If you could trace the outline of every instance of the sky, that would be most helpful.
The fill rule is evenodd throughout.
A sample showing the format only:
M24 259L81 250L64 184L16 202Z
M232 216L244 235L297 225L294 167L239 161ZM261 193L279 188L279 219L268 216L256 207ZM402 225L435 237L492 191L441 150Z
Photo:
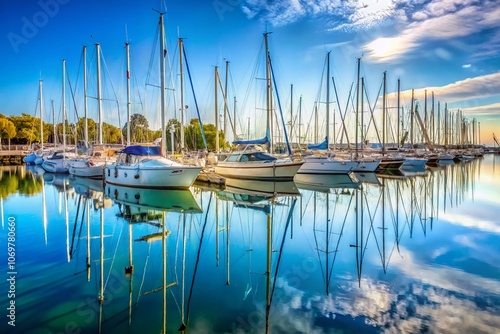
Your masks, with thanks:
M423 118L426 90L429 121L433 94L435 114L439 104L442 118L445 104L452 114L460 110L469 122L476 121L481 144L493 145L492 132L500 136L500 3L495 0L444 0L380 0L376 1L334 0L218 0L205 1L57 0L2 0L0 4L0 113L6 115L38 115L39 79L43 82L43 100L44 120L52 124L51 104L54 100L54 116L60 123L62 111L62 59L67 63L66 103L70 122L83 115L83 78L82 49L87 46L88 97L89 116L97 120L95 43L102 49L103 119L110 124L123 125L126 117L125 41L130 43L131 60L132 112L144 113L153 128L159 124L157 101L158 85L158 55L157 32L159 12L164 12L169 65L167 118L179 117L180 101L178 38L182 36L196 98L195 102L184 65L184 87L185 123L196 116L196 102L203 122L215 123L214 70L217 65L223 87L228 63L228 104L231 115L236 116L236 133L243 136L259 137L264 125L261 98L254 90L262 85L263 33L269 32L269 46L278 93L286 122L293 120L292 137L297 135L298 123L304 136L312 136L314 123L313 106L325 106L325 56L330 51L330 72L336 87L331 86L330 112L337 115L334 128L340 129L339 116L346 112L346 122L352 122L355 106L349 98L355 91L358 57L367 90L364 110L365 126L370 114L367 105L374 106L375 118L379 109L383 74L385 70L388 107L394 110L398 79L401 87L401 104L404 111L409 109L412 88ZM219 108L223 108L221 95L219 90Z

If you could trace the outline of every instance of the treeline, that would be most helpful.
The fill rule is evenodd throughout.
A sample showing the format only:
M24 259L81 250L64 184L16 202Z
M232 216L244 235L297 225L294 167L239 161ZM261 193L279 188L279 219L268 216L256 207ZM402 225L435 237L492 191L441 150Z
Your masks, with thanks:
M0 139L2 144L27 145L39 142L61 144L63 141L63 123L52 124L43 122L43 138L41 138L41 119L24 113L20 116L7 116L0 114ZM161 137L161 129L154 130L150 129L147 119L142 114L135 114L131 116L130 125L131 143L149 143ZM205 149L199 121L197 118L191 120L189 124L184 126L185 149L190 150ZM113 125L103 122L102 140L103 144L125 144L127 140L127 124L121 129ZM76 123L69 123L68 121L64 124L66 136L66 145L75 145L78 140L84 139L85 125L85 118L81 117ZM171 129L174 128L174 146L176 151L180 151L181 125L177 119L170 119L166 126L166 133L167 149L172 151L171 140ZM215 124L203 124L203 129L209 151L215 149L216 137ZM99 140L99 124L89 117L88 122L88 141L96 144ZM231 146L226 140L223 131L219 131L219 143L221 149Z

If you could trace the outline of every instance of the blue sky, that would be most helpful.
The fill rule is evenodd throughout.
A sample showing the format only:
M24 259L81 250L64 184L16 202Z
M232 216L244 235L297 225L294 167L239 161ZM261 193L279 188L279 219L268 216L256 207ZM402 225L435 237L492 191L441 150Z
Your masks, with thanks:
M270 31L269 44L283 109L288 110L293 99L293 116L287 110L284 118L297 117L298 99L302 96L302 131L311 126L314 101L324 101L324 93L319 94L326 52L331 51L331 73L335 80L341 109L345 109L350 88L356 77L356 58L362 57L361 74L365 79L371 104L375 102L382 80L383 71L387 71L387 88L392 106L398 78L403 92L402 103L406 108L410 99L410 90L414 89L422 111L425 88L428 93L428 104L432 91L441 104L447 103L451 112L461 109L466 117L480 122L482 142L492 145L492 131L500 136L500 5L496 0L467 1L439 0L432 1L388 0L371 1L335 0L273 0L153 1L5 0L0 3L1 40L0 57L0 113L7 115L33 114L37 111L38 81L43 80L44 110L50 110L50 100L54 100L56 114L61 110L61 60L66 59L68 75L74 89L76 109L81 117L83 113L81 52L84 45L88 47L89 95L95 94L95 43L101 44L106 69L102 79L105 98L119 98L119 112L115 104L106 101L104 121L118 125L118 112L122 122L125 116L124 42L131 42L134 112L144 112L153 127L158 122L155 89L145 83L155 84L157 64L150 66L159 14L152 9L166 11L165 24L170 59L173 70L171 84L178 102L178 75L177 36L183 37L197 98L203 121L214 123L214 66L218 66L223 83L226 59L230 61L229 99L237 98L237 133L244 134L250 124L250 136L259 136L262 121L256 96L250 89L250 83L257 75L254 69L258 61L264 32ZM194 118L196 114L186 75L185 93L186 119ZM67 102L69 116L74 118L74 106L68 95ZM90 117L97 118L93 101L89 101ZM174 102L170 102L168 119L173 117ZM290 84L295 94L290 98ZM51 116L47 116L45 121L52 122Z

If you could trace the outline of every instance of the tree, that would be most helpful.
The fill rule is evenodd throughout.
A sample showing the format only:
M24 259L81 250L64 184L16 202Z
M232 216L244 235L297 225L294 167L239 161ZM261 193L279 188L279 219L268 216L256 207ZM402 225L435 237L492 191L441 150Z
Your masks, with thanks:
M9 150L10 148L10 139L14 138L17 132L14 123L8 119L4 117L0 117L0 150L1 148L1 139L4 138L8 138Z
M39 131L40 127L39 119L24 113L20 116L10 116L9 119L15 126L17 134L15 138L23 140L26 142L34 142L40 140L40 135Z
M136 113L130 116L130 124L131 142L142 142L149 141L151 133L149 130L149 126L148 121L145 116L141 114ZM123 135L126 140L127 137L127 128L128 124L126 123L122 130Z
M119 128L110 124L104 122L103 125L103 143L116 144L121 144L122 142L122 134Z

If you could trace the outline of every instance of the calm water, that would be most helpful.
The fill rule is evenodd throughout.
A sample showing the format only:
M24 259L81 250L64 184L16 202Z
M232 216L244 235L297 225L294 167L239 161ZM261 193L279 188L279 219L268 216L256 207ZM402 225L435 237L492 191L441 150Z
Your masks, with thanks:
M58 177L19 167L3 168L0 181L2 222L0 250L4 278L1 285L2 333L153 333L182 331L195 333L496 333L500 325L500 156L488 155L470 162L436 167L403 175L358 175L359 183L346 178L330 178L328 187L305 183L247 184L235 183L223 191L195 186L189 191L154 191L102 186L99 182ZM15 220L15 228L15 259L9 258L8 249L9 223ZM9 326L13 312L7 309L13 300L15 304L15 327Z

